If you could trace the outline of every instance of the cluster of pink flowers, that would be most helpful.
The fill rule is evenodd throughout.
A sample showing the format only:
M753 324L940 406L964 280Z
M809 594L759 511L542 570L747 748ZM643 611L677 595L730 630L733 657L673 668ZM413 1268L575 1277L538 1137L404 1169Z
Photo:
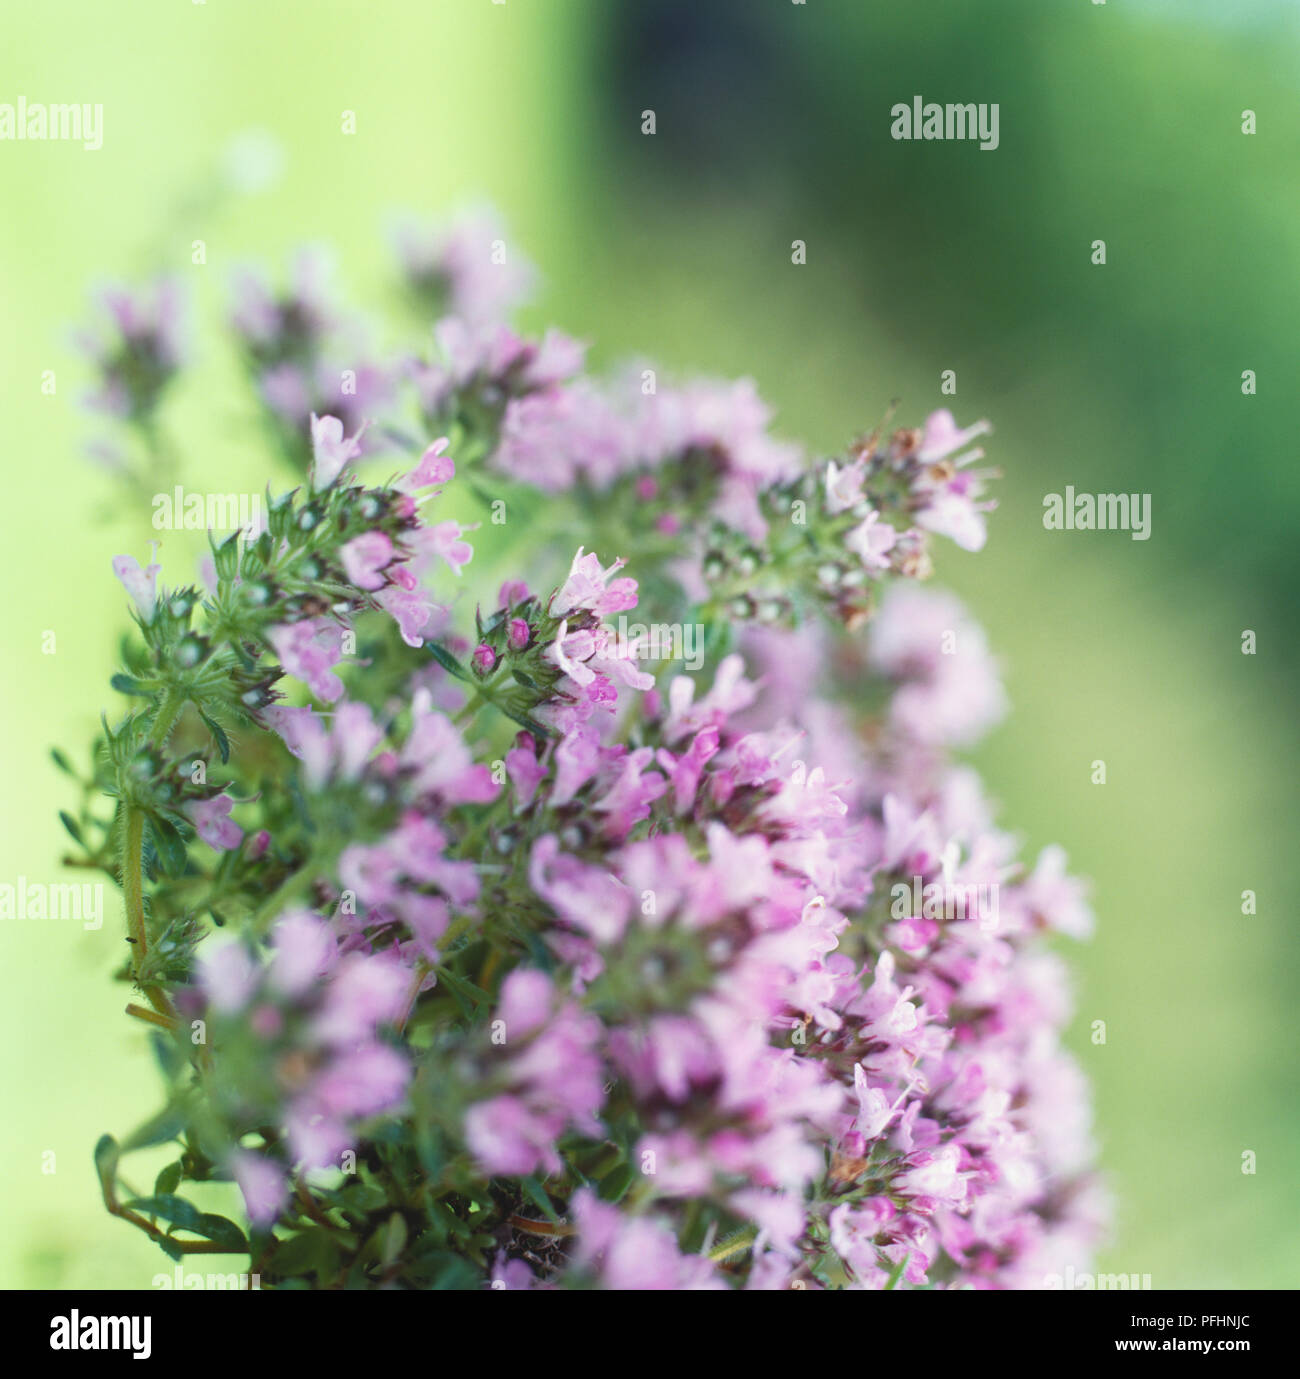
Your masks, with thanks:
M123 419L145 417L153 411L164 388L179 368L184 353L182 293L176 279L162 277L139 293L120 286L104 287L97 296L101 320L91 329L78 332L77 342L82 352L94 362L98 375L96 387L86 398L88 407Z
M1031 1287L1089 1250L1104 1219L1104 1202L1086 1174L1091 1152L1080 1076L1055 1037L1069 1010L1062 964L1033 941L1045 929L1080 934L1089 922L1078 884L1065 880L1053 849L1027 877L1015 864L1013 841L994 829L973 773L944 763L939 751L997 713L997 674L954 601L903 588L885 603L858 671L896 684L894 709L867 760L840 712L803 724L782 714L759 729L765 686L745 680L738 657L720 667L714 688L698 705L685 676L641 705L641 734L663 744L655 750L603 744L590 719L569 729L554 749L562 805L585 796L601 819L572 852L551 832L534 842L529 877L560 923L551 941L605 1027L603 1044L611 1075L644 1126L633 1153L644 1166L649 1214L671 1222L695 1199L715 1201L756 1228L752 1286L815 1285L832 1250L857 1286L883 1287L899 1265L906 1281ZM976 697L964 713L937 637L947 623L973 634L960 666ZM772 687L777 701L808 703L826 664L784 648L799 685ZM658 1249L636 1286L674 1287L700 1264ZM620 1230L644 1241L646 1221L593 1205L608 1251L619 1253ZM499 1124L485 1168L525 1155L526 1131ZM943 900L992 891L996 910L944 918ZM936 906L890 905L892 885L940 891ZM533 1094L563 1106L575 1069L557 1060L552 1091ZM661 799L654 836L627 841ZM826 775L845 762L857 762L851 779ZM575 792L574 756L587 777Z
M401 1199L410 1257L387 1258L385 1279L426 1280L457 1255L483 1286L635 1288L1032 1287L1089 1257L1105 1226L1105 1198L1092 1173L1087 1087L1060 1040L1071 1013L1065 967L1045 938L1088 935L1092 915L1058 848L1025 867L970 768L951 758L1003 718L1007 702L982 633L955 598L923 589L932 534L977 551L986 540L980 434L938 410L920 428L861 438L839 459L814 461L769 432L770 413L749 383L645 387L648 370L601 382L582 373L582 347L556 332L529 343L496 318L530 275L493 279L474 249L492 228L403 239L411 285L460 313L437 323L437 357L381 371L414 382L422 420L448 429L401 478L378 489L357 484L371 428L402 445L397 421L361 411L319 413L302 368L323 356L332 318L307 270L285 298L247 284L237 320L264 393L287 368L305 385L282 415L311 439L307 484L272 510L251 565L217 547L209 574L214 626L234 628L226 655L234 688L213 708L182 661L192 603L157 590L157 565L118 564L157 662L131 692L192 700L207 727L226 703L285 750L282 780L262 774L189 794L183 812L204 844L232 858L220 872L223 907L242 876L250 919L175 987L177 1008L213 1024L206 1080L253 1227L293 1232L317 1192L341 1233L353 1199L311 1175L362 1155L368 1191ZM465 628L452 591L473 583L471 528L416 511L456 482L458 466L508 476L587 540L541 595L511 577ZM633 613L699 629L701 671L663 671L647 635L615 629ZM372 612L379 632L364 656L345 652L345 634ZM142 776L126 791L150 817L166 811ZM635 544L605 550L607 522ZM153 722L148 761L167 738Z
M262 406L275 423L285 446L301 457L300 441L313 414L328 414L337 418L347 432L360 432L364 422L388 410L396 394L392 368L360 343L361 325L336 302L331 259L321 250L303 250L292 261L287 285L276 290L258 270L241 270L234 281L229 322L242 350Z
M332 928L293 912L275 926L271 987L293 997L343 953L367 991L354 999L322 977L325 1010L312 1024L352 1043L292 1098L287 1114L291 1154L309 1168L352 1142L346 1118L385 1110L403 1093L405 1064L392 1049L373 1044L374 1024L437 983L438 944L456 912L487 925L497 904L532 905L553 970L516 966L484 1015L503 1032L498 1056L480 1046L461 1126L466 1151L487 1177L564 1176L566 1140L604 1141L612 1107L639 1127L627 1150L640 1173L635 1212L574 1192L576 1247L567 1267L616 1287L720 1287L737 1276L736 1260L677 1248L683 1213L700 1200L751 1229L747 1286L887 1285L901 1267L903 1281L1030 1287L1092 1247L1104 1215L1090 1178L1086 1106L1078 1073L1056 1039L1069 1005L1061 962L1034 942L1043 930L1086 933L1089 913L1052 850L1025 876L971 774L942 757L1001 715L1001 690L979 634L953 599L903 586L888 596L851 671L893 691L869 751L834 700L825 647L760 628L751 655L766 672L750 680L739 653L723 660L704 696L685 675L664 686L570 619L634 607L636 583L581 550L546 611L559 624L544 651L563 675L539 712L558 732L545 751L524 731L504 760L513 799L500 829L537 834L510 882L481 885L478 858L455 854L455 807L497 798L490 770L424 688L415 693L405 734L385 734L364 703L337 702L329 729L309 707L267 709L314 793L374 778L392 786L401 811L390 833L339 854ZM204 969L203 989L217 1010L245 1010L252 1000L252 960L235 947ZM944 915L946 898L992 892L997 908ZM498 1273L510 1287L554 1282L510 1264L508 1243ZM890 903L898 886L940 892L937 906ZM249 1213L275 1200L262 1173ZM266 1032L282 1018L264 1006L251 1025ZM941 652L945 633L961 640L962 655ZM475 1046L488 1027L470 1026L463 1042ZM311 685L320 672L285 659ZM256 1172L244 1150L240 1181Z

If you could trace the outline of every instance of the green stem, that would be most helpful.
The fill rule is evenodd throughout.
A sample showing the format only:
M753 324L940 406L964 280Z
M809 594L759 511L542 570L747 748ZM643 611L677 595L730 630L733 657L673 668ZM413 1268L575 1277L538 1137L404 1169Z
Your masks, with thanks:
M758 1231L756 1226L749 1226L722 1241L709 1252L709 1258L714 1261L721 1261L746 1250L751 1246L756 1238Z
M145 814L138 806L124 801L123 842L121 874L127 921L132 943L132 969L137 981L148 952L148 937L144 911L143 878L143 847ZM141 984L141 990L158 1012L173 1019L176 1013L165 993L156 986Z
M128 926L135 948L133 965L137 970L148 949L147 932L144 918L142 864L144 812L130 803L124 803L124 834L122 864L122 882Z
M492 702L486 691L481 686L475 692L472 698L458 711L453 719L453 723L459 726L473 718L486 703Z
M186 702L186 696L174 690L168 690L158 708L150 734L150 742L160 748L164 746L168 736Z

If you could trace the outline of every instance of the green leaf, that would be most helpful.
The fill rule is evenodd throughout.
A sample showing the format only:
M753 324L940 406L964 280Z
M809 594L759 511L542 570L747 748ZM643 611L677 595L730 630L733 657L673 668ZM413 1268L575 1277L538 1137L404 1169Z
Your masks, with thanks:
M150 1031L150 1044L156 1060L164 1076L169 1079L176 1078L184 1065L184 1059L173 1040L164 1036L160 1030Z
M551 736L551 731L537 720L525 711L513 708L503 703L498 705L509 718L527 728L535 737L544 740Z
M447 987L466 1018L472 1019L481 1005L489 1000L487 993L467 979L459 976L445 967L438 967L437 972L439 981Z
M464 1258L448 1253L436 1257L436 1261L440 1266L429 1284L430 1290L443 1291L469 1291L478 1289L482 1282L481 1274Z
M420 1162L429 1177L435 1179L439 1177L448 1160L448 1152L443 1136L432 1127L426 1124L416 1123L416 1147Z
M230 755L230 746L229 739L219 723L203 711L199 709L200 716L216 743L223 764L228 764Z
M562 1224L549 1197L540 1181L534 1176L521 1179L520 1185L524 1193L552 1224L557 1225Z
M532 929L514 926L512 932L527 948L533 965L548 973L552 972L556 966L555 955Z
M386 1266L390 1266L400 1258L407 1242L408 1233L405 1219L395 1211L377 1234L377 1244L380 1261Z
M362 1182L344 1193L334 1194L340 1199L339 1203L344 1209L356 1212L367 1212L378 1211L388 1203L388 1197L384 1189L377 1184Z
M60 810L59 817L65 828L72 838L81 846L86 846L81 830L75 820L65 811Z
M425 645L434 657L451 675L462 680L469 681L471 677L461 664L450 652L434 641L426 641Z
M185 1230L228 1248L231 1253L246 1252L247 1241L243 1233L236 1224L218 1215L200 1212L192 1203L172 1193L156 1193L152 1196L134 1199L124 1204L129 1208L149 1216L161 1218L169 1223L173 1229Z
M599 1181L598 1196L602 1201L614 1203L621 1201L628 1191L636 1175L636 1168L630 1163L625 1163L617 1166Z
M156 852L163 869L169 876L178 877L184 874L188 863L188 856L185 842L174 825L160 815L152 814L148 818Z
M120 1149L112 1135L104 1134L94 1148L94 1164L106 1198L112 1198Z
M248 1242L242 1230L232 1221L217 1214L203 1213L200 1217L200 1223L197 1229L200 1234L217 1244L227 1246L232 1253L248 1252Z
M178 1161L166 1166L159 1172L155 1181L154 1196L165 1196L172 1195L180 1184L182 1173L182 1164Z
M295 1276L314 1274L319 1278L332 1275L337 1271L340 1255L338 1247L330 1234L322 1228L311 1227L283 1242L272 1255L269 1265L271 1272L278 1275Z
M124 1151L131 1151L163 1144L176 1139L186 1127L187 1117L180 1106L168 1106L137 1129L128 1137L123 1146Z
M129 676L122 673L115 673L111 678L110 683L111 687L123 694L130 695L148 697L151 692L142 687L138 681Z
M50 756L57 767L69 775L75 776L76 773L64 754L58 748L52 748L50 752Z
M173 1194L158 1194L127 1201L126 1206L143 1214L163 1219L174 1227L201 1234L199 1227L203 1214L189 1201Z

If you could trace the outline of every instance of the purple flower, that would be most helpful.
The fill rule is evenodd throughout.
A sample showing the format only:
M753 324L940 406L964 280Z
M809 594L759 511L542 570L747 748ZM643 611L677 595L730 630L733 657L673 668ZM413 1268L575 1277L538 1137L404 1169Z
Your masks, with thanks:
M392 542L386 533L378 530L364 533L343 545L339 552L345 575L351 583L364 590L373 591L383 587L385 582L383 572L393 559L394 551Z
M401 223L394 234L394 243L403 272L410 286L429 300L441 311L470 322L497 321L529 297L536 276L533 267L506 240L504 227L493 212L480 210L460 216L444 226L427 226L411 220Z
M345 438L343 422L337 417L328 415L319 417L312 413L311 418L311 432L313 453L312 486L315 491L328 488L336 482L347 464L361 454L360 433Z
M418 465L395 483L395 487L402 491L413 492L446 484L455 476L455 464L451 457L444 453L449 443L445 437L430 444L424 452Z
M610 579L627 563L622 559L617 559L607 568L602 567L596 554L585 554L580 547L572 562L568 579L550 599L548 610L553 617L563 618L580 610L586 610L599 617L636 607L636 581L629 578Z
M143 571L135 557L128 555L114 556L112 564L113 571L133 601L140 615L146 622L152 620L157 602L157 579L162 567L154 561ZM157 542L151 543L156 553Z
M229 818L234 801L224 793L207 799L190 801L184 806L200 837L210 846L219 851L231 851L238 848L243 838L243 830Z
M373 1043L339 1054L313 1082L313 1095L317 1104L327 1116L350 1117L372 1115L390 1107L402 1097L410 1077L410 1067L406 1059L394 1049L382 1043Z
M268 632L268 639L285 672L302 680L318 698L331 703L344 693L343 683L332 669L342 658L342 635L338 625L325 617L274 626Z
M199 983L211 1007L224 1014L230 1014L243 1009L260 983L261 968L242 943L232 940L204 954L199 961Z
M288 1183L283 1169L266 1156L244 1150L238 1150L231 1156L230 1169L242 1193L250 1222L257 1227L268 1227L278 1219L288 1201Z

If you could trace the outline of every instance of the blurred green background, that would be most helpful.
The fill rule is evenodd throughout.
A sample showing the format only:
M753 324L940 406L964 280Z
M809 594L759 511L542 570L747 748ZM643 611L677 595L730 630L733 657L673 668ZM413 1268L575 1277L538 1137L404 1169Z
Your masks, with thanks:
M1093 883L1099 935L1071 952L1080 991L1073 1041L1095 1085L1099 1144L1119 1207L1108 1270L1151 1274L1156 1288L1300 1285L1295 923L1295 647L1288 613L1298 598L1295 315L1300 292L1300 32L1295 5L1001 0L880 7L839 0L539 0L349 3L50 0L7 12L0 101L102 102L105 146L0 143L0 376L4 406L4 804L0 880L58 880L70 783L49 765L53 743L81 754L101 710L120 710L107 684L126 610L108 561L121 550L145 556L149 510L104 516L113 484L83 458L95 425L76 405L87 376L67 342L92 281L170 267L186 276L214 321L233 265L253 258L279 265L300 240L336 243L349 296L363 307L390 300L385 218L396 208L437 214L479 197L495 202L547 281L529 323L552 321L595 342L596 364L645 353L672 370L753 375L787 433L829 451L875 423L895 396L908 423L939 404L996 423L989 452L1005 472L987 551L974 558L943 544L937 574L970 602L1002 658L1015 713L975 757L1029 850L1058 839ZM3 1152L10 1177L0 1205L0 1284L10 1287L148 1287L163 1256L99 1207L89 1152L102 1131L123 1132L155 1107L154 1067L108 976L120 952L120 900L110 895L104 929L0 920ZM260 490L265 467L228 358L209 350L167 407L192 485ZM1000 103L1001 147L891 142L889 106L912 98ZM1042 496L1065 488L1153 494L1153 538L1043 530ZM287 153L283 179L265 193L217 204L202 196L232 136L253 127L272 132ZM197 544L170 533L160 558L181 579ZM1241 370L1257 371L1258 395L1241 395ZM791 240L807 241L807 265L790 264ZM1093 759L1107 761L1108 784L1089 783ZM1242 630L1258 633L1258 655L1241 655ZM1258 892L1258 914L1241 915L1242 890ZM190 242L202 238L208 264L191 267ZM945 369L959 379L954 399L938 392ZM640 134L642 110L656 110L657 134Z

